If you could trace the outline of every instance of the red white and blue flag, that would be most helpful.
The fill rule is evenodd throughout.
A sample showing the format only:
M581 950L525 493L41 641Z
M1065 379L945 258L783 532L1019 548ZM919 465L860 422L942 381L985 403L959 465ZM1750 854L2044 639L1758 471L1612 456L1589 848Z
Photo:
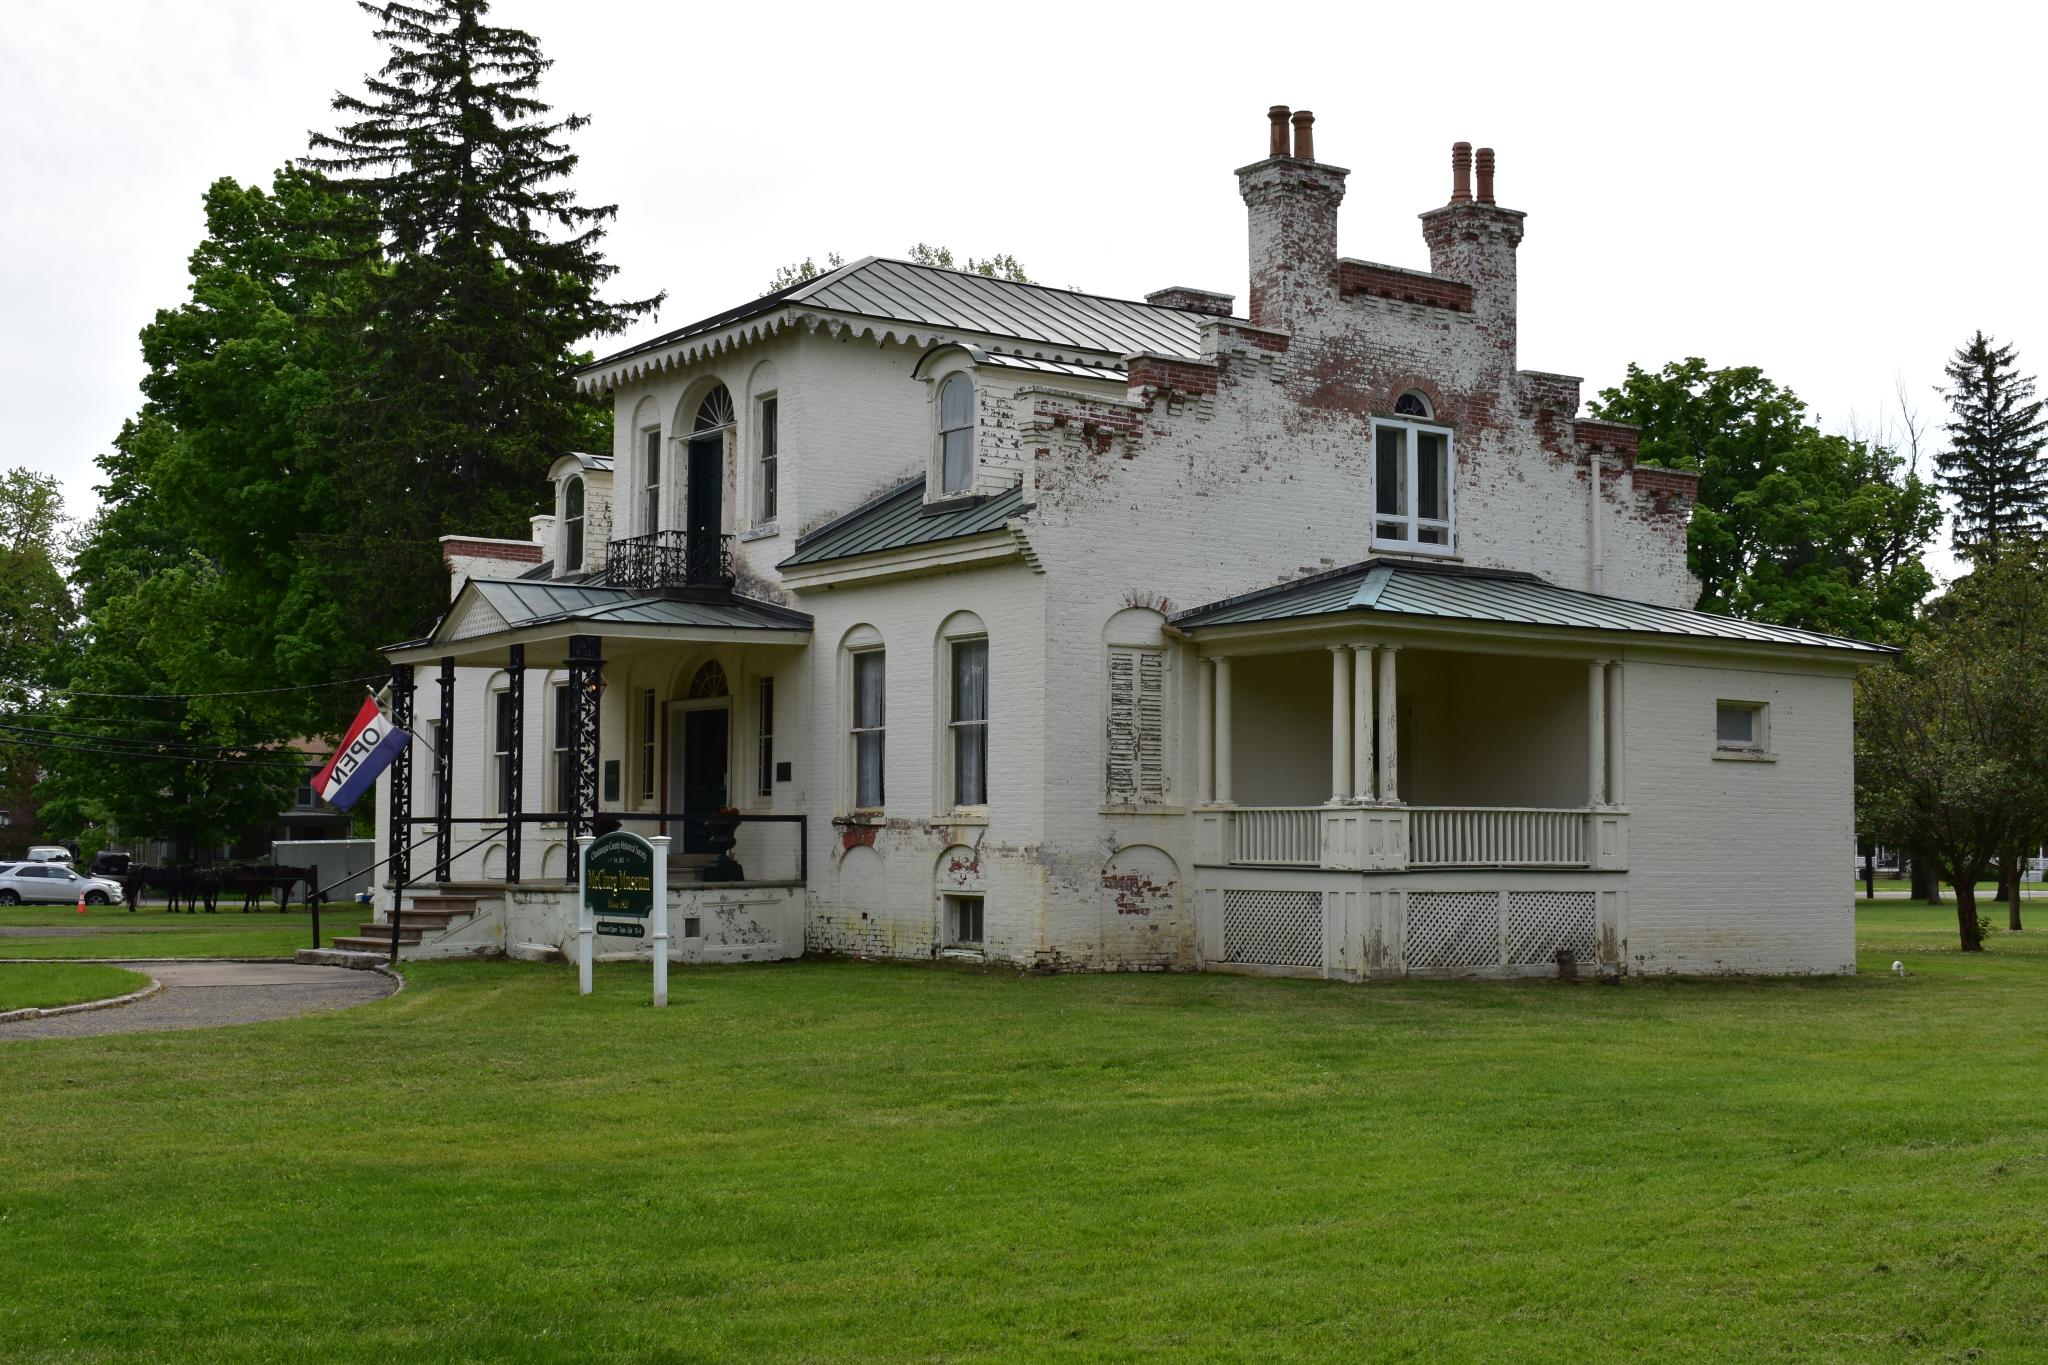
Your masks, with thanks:
M374 787L376 779L411 739L410 733L395 726L383 713L374 698L365 701L336 752L312 780L313 789L320 797L338 809L347 810Z

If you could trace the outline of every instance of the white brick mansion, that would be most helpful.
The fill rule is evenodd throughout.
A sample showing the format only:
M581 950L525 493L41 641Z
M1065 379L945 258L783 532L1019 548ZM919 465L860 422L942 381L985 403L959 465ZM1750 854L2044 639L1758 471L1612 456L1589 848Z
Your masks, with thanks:
M1184 287L1129 302L886 260L866 259L604 358L581 376L617 413L611 451L561 459L532 543L449 538L454 601L429 638L391 647L401 705L444 754L445 781L421 748L379 788L380 833L408 857L417 953L548 950L573 932L573 838L603 821L674 836L671 911L681 961L735 961L824 951L921 958L951 951L1043 967L1224 969L1365 978L1422 974L1851 971L1851 678L1877 647L1696 613L1684 555L1692 476L1637 465L1632 430L1578 418L1579 380L1518 368L1515 268L1524 215L1495 204L1492 152L1456 148L1451 201L1422 215L1428 273L1340 258L1336 219L1348 172L1314 159L1310 116L1274 110L1268 156L1236 172L1250 218L1250 301Z

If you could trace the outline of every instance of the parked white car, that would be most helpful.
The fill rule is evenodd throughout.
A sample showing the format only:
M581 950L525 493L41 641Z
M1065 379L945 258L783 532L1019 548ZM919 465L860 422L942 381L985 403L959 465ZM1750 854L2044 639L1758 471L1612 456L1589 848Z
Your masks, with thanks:
M51 862L69 865L74 861L71 852L63 846L49 845L51 846L31 846L25 854L26 860L33 862Z
M123 890L119 883L110 879L84 876L67 866L56 863L24 862L0 865L0 905L13 905L29 902L75 904L82 894L88 905L106 905L122 898Z

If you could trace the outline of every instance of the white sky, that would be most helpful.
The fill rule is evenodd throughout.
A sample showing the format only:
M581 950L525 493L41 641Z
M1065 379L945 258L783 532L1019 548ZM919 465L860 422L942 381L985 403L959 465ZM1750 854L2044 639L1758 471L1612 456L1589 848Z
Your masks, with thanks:
M1830 430L1886 417L1901 378L1935 428L1943 358L1976 327L2020 345L2023 369L2048 366L2048 288L2036 259L2048 194L2034 161L2040 131L2037 67L2048 25L2031 6L1586 5L1464 5L1402 17L1384 5L946 6L941 23L904 8L498 0L493 19L533 31L556 64L541 94L559 110L589 113L575 185L585 203L617 202L614 296L669 292L654 333L752 297L780 263L822 253L899 255L919 239L971 254L1013 251L1038 280L1129 297L1175 283L1245 294L1244 218L1231 170L1264 155L1267 104L1315 110L1318 158L1353 169L1340 234L1345 255L1426 267L1416 214L1446 198L1452 140L1498 148L1500 202L1530 214L1521 254L1521 364L1585 376L1589 396L1639 363L1699 354L1718 365L1753 363L1801 394ZM222 174L260 182L332 121L327 102L382 62L366 16L345 0L106 0L98 4L11 6L0 42L0 461L58 473L79 516L90 511L97 455L138 403L138 328L183 296L206 184Z

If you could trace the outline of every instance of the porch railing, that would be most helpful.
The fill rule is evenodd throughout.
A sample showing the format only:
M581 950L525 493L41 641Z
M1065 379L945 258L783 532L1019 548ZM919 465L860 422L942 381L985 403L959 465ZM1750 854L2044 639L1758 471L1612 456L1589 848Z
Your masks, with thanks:
M1452 866L1581 867L1586 865L1585 830L1587 815L1582 809L1410 807L1409 812L1409 866Z
M735 580L732 539L729 535L690 534L679 530L668 530L610 541L605 568L607 581L614 586L646 591L695 586L730 586Z
M1242 864L1319 866L1321 860L1320 807L1286 808L1239 808L1234 811L1231 824L1234 834L1229 861Z

